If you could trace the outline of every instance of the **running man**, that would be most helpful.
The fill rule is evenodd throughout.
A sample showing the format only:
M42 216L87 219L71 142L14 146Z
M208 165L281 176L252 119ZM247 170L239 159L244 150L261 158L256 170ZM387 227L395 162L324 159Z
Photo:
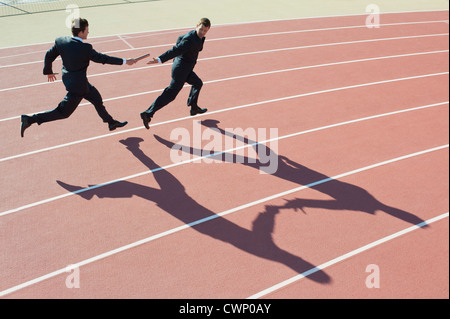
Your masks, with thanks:
M175 46L159 56L159 57L149 61L147 64L152 64L163 63L169 60L174 59L172 67L172 78L170 84L156 100L152 104L148 109L140 114L145 128L149 129L149 123L155 112L159 110L174 100L183 87L186 82L192 86L187 102L187 105L191 107L190 112L192 116L206 112L207 108L200 108L197 103L200 91L203 84L202 80L193 71L196 64L199 53L203 49L203 45L205 41L205 37L211 26L210 20L206 18L202 18L198 23L195 30L190 31L186 34L179 36Z
M34 123L39 125L43 123L67 118L73 113L80 103L83 98L87 100L93 104L98 114L102 119L104 123L108 123L109 131L115 130L116 128L125 126L127 122L120 122L112 118L103 104L102 98L98 90L88 82L87 75L87 71L90 61L103 64L124 65L122 64L132 65L137 62L133 59L125 59L109 56L95 51L91 44L82 41L88 38L89 30L89 25L86 19L79 18L74 20L72 24L72 37L66 36L57 38L53 47L48 50L45 56L43 74L47 75L49 83L56 80L56 76L52 69L52 62L59 56L61 56L62 62L62 81L67 91L66 95L56 108L50 111L35 114L31 116L25 115L21 115L21 136L24 137L24 131Z

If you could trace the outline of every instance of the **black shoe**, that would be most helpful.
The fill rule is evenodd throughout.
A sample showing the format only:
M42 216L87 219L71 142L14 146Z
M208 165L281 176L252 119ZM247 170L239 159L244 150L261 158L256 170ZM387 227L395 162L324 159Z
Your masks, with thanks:
M199 114L202 114L208 111L207 110L206 108L201 108L197 106L195 107L191 107L190 114L192 116Z
M109 123L109 130L112 131L119 127L123 127L123 126L127 125L128 121L120 122L116 120L115 120L111 123Z
M25 115L21 115L21 137L24 137L24 131L33 124L32 119L30 116Z
M140 115L140 116L143 121L143 123L146 129L149 129L149 124L151 120L152 116L149 114L145 112L141 112Z

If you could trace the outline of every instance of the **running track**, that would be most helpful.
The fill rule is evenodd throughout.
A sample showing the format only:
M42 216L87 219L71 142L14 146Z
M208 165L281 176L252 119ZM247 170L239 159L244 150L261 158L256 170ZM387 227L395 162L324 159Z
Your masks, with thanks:
M449 298L448 149L448 69L448 11L383 14L380 29L365 28L365 16L346 16L213 26L195 70L205 82L199 102L210 110L204 115L190 118L185 103L189 88L185 87L174 102L156 114L148 131L144 129L139 116L170 81L170 63L149 67L144 60L131 67L90 64L90 82L99 89L112 116L130 122L126 127L110 133L89 104L84 102L69 119L29 128L20 139L20 116L54 108L64 95L62 82L48 83L42 73L42 59L51 43L0 49L0 122L1 226L0 295L6 298ZM182 30L178 29L90 39L97 51L121 57L134 57L150 52L154 57L171 47ZM275 174L262 174L265 164L253 160L257 143L251 137L242 144L242 136L230 137L230 129L263 129L256 139L277 157ZM79 267L80 288L66 288L69 264ZM380 288L367 288L368 265L379 266ZM186 147L182 161L173 162L170 150L179 143ZM223 144L216 154L201 153L214 140ZM191 139L182 141L170 134L185 129ZM204 140L191 140L200 129ZM277 136L268 134L270 128L277 128ZM54 70L61 66L57 59Z

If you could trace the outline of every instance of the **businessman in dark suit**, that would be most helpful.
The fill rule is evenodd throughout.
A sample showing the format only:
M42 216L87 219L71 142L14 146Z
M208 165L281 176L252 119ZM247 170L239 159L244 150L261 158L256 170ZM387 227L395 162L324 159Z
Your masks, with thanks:
M174 100L183 87L185 82L192 86L190 92L187 105L191 107L190 112L192 116L206 112L207 108L200 108L197 103L200 91L203 84L202 80L197 76L193 70L196 63L200 51L202 51L206 33L209 31L211 24L208 18L202 18L197 25L195 30L190 31L186 34L182 35L178 38L175 46L159 56L148 62L147 64L163 63L169 60L174 59L172 67L172 78L170 84L156 100L152 104L148 109L140 114L145 127L149 130L149 123L155 112Z
M89 25L87 20L81 18L73 21L72 26L72 32L73 36L60 37L56 39L53 47L48 50L45 56L43 74L48 76L48 81L52 82L56 80L56 76L52 69L52 62L59 56L61 56L62 62L62 79L67 91L66 95L56 108L50 111L35 114L31 116L25 115L21 115L21 136L24 137L24 131L34 123L40 124L61 119L68 118L75 110L83 98L87 100L93 104L98 114L102 119L104 123L108 123L109 129L111 131L119 127L125 126L127 122L120 122L114 119L107 111L105 107L101 96L97 89L88 82L87 75L87 71L90 61L98 63L107 64L120 65L124 64L131 65L137 62L133 59L125 59L109 56L95 51L91 44L82 42L87 38L89 31Z

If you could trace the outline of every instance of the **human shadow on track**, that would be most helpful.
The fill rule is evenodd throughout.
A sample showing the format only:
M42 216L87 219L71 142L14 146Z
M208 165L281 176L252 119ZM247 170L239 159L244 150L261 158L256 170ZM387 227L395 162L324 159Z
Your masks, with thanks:
M239 249L255 256L283 264L300 274L307 272L309 279L319 283L326 284L331 282L331 278L324 272L309 262L277 246L274 242L272 236L276 216L286 206L265 206L265 211L261 212L254 221L251 231L242 227L207 209L186 193L184 186L167 170L162 168L157 164L141 150L139 144L143 139L134 137L119 141L125 145L130 152L151 171L160 188L155 188L127 181L120 181L96 188L94 184L87 189L57 181L60 186L88 200L95 195L101 198L129 198L137 196L156 203L162 209L197 231L205 235L232 245ZM295 203L288 203L289 208L294 208Z
M329 200L322 200L297 198L288 202L284 208L300 209L304 212L304 207L317 208L321 208L327 210L347 210L363 212L375 215L376 211L382 211L392 216L411 224L416 225L424 222L424 220L413 214L380 202L366 190L358 186L337 180L311 169L291 160L285 156L277 154L266 145L262 145L244 136L240 136L232 132L226 131L218 126L219 121L208 119L201 122L204 126L217 131L224 135L235 139L246 144L252 145L256 154L271 153L276 155L271 158L278 161L277 171L269 173L279 178L316 190L333 198ZM228 154L221 152L217 152L208 158L215 160L230 161L237 163L263 171L267 169L266 163L262 163L259 159L251 159L246 156L235 154ZM155 135L155 138L161 143L172 149L183 150L195 155L204 154L211 154L211 150L200 150L189 146L176 144L172 142ZM262 153L258 148L263 147ZM429 227L425 224L423 228Z

